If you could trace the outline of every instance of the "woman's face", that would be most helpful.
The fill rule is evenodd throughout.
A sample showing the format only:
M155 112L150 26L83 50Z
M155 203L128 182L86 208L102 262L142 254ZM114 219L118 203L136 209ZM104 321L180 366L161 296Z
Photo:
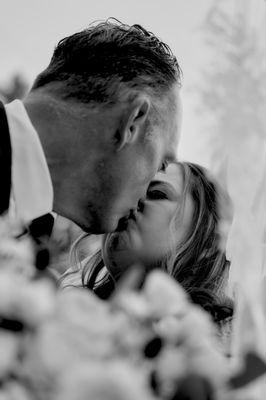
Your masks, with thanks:
M140 263L146 266L150 266L165 256L183 240L189 229L192 219L193 206L191 197L189 193L183 199L184 185L184 180L182 168L179 164L170 164L167 168L166 172L158 172L148 189L146 198L140 210L132 215L124 225L123 230L105 235L103 241L102 248L103 258L106 266L112 275L115 276L133 264Z

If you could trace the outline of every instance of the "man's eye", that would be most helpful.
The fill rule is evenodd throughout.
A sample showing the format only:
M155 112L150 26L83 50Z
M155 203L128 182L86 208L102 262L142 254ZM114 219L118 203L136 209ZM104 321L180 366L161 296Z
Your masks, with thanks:
M159 190L152 190L147 193L147 198L151 200L159 200L168 199L168 196L163 192Z

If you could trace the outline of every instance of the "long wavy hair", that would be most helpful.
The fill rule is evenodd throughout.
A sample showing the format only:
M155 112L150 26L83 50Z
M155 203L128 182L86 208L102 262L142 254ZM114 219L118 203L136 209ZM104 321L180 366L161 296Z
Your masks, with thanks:
M232 305L225 293L225 287L228 279L229 263L226 259L225 253L221 248L219 231L220 211L220 189L217 183L212 179L204 168L194 163L184 162L179 163L182 169L184 179L183 204L177 210L176 221L180 217L187 195L191 195L193 206L192 222L189 229L183 240L175 245L169 253L156 262L156 267L164 270L184 287L194 303L199 304L209 312L215 320L220 320L232 314ZM115 289L117 276L115 280L105 267L100 249L81 266L81 286L92 290L102 298L108 298ZM78 242L74 246L74 254L77 254Z

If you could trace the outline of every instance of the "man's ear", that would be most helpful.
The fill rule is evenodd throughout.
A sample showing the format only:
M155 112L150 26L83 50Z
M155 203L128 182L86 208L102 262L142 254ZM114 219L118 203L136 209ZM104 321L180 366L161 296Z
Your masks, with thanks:
M143 127L147 121L150 109L151 103L149 97L142 95L138 95L126 109L122 117L120 126L116 132L115 138L116 146L117 150L121 150L126 145L132 144L137 141L143 131Z

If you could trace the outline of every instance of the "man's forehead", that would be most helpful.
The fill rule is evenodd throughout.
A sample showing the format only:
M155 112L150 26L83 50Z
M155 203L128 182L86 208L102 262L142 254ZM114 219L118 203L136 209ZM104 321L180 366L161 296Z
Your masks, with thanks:
M182 106L180 96L180 88L175 84L168 92L164 98L159 100L160 106L157 102L156 112L160 115L160 121L157 122L157 132L159 132L159 136L160 140L163 145L163 159L170 163L176 161L177 155L178 141L179 143L182 115Z
M176 83L175 86L174 84L170 90L169 90L167 98L167 109L168 109L170 113L179 114L182 110L182 104L180 92L180 88Z
M170 162L175 161L176 161L176 158L178 147L180 136L180 129L176 124L173 128L172 132L170 133L169 138L166 149L166 155Z
M180 137L181 126L182 122L182 105L180 95L180 90L178 87L174 87L171 96L172 105L169 109L168 118L168 141L166 151L166 155L169 161L175 161L176 157L177 149Z

